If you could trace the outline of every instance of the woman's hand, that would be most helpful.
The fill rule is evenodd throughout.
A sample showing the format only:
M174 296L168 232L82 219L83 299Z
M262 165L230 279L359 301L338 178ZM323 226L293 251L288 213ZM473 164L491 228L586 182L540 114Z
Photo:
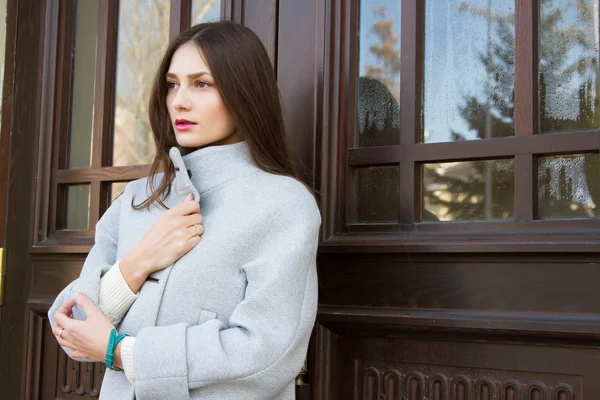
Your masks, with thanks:
M133 293L137 293L150 273L166 268L172 264L199 243L200 237L204 232L202 217L199 212L199 203L193 199L193 195L191 193L182 204L165 212L157 222L135 247L130 250L120 263L121 272Z
M56 311L54 318L56 323L52 331L57 337L59 344L70 349L70 356L74 358L82 358L91 361L97 361L104 362L111 330L114 328L110 322L88 297L79 292L77 298L77 302L87 315L87 321L82 321L71 319L72 309L76 304L74 298L66 302Z

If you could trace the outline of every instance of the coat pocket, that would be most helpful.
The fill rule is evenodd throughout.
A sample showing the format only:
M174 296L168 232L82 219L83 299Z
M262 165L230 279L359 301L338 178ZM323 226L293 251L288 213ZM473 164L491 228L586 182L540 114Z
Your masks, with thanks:
M217 315L217 314L211 311L207 310L201 310L198 321L198 325L204 324L205 323L211 320L216 319Z

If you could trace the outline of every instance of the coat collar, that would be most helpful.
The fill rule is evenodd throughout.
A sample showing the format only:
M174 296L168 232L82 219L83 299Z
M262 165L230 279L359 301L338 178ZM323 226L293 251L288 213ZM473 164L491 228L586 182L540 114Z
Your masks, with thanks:
M242 175L253 172L259 169L253 162L248 145L244 140L233 144L207 147L196 150L183 156L177 147L171 148L169 155L177 170L172 189L179 195L193 193L198 200L202 194L230 180Z

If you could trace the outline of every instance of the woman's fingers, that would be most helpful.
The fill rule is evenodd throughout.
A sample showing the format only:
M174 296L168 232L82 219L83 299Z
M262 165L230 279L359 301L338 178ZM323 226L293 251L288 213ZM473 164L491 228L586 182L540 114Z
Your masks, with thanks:
M61 305L57 311L57 313L60 313L65 315L69 317L72 315L72 310L75 305L75 299L71 299Z
M70 349L74 349L75 347L74 343L72 341L62 338L59 337L58 340L59 344L63 347L69 348Z
M199 213L200 209L199 203L195 201L186 201L171 209L175 212L175 213L184 216L192 214Z
M189 239L195 236L201 236L204 232L204 228L200 225L193 225L186 228L186 235Z
M82 359L86 359L91 360L90 356L86 353L81 352L76 350L71 350L70 352L70 356L73 358Z
M62 312L57 311L54 316L54 317L56 324L64 328L66 328L70 327L72 320L69 316L66 315Z

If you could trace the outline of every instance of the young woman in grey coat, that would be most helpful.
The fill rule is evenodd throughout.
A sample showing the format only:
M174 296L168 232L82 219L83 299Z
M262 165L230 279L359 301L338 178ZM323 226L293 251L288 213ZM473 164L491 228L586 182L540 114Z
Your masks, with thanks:
M256 35L241 25L226 21L193 26L170 44L156 76L150 100L150 118L156 145L156 155L149 178L129 183L124 193L108 209L96 226L95 243L85 262L80 276L60 293L48 313L54 333L63 349L75 360L108 362L100 399L294 399L294 379L302 367L317 309L317 280L315 262L321 218L312 193L296 178L285 136L281 107L274 73L266 51ZM128 335L114 346L116 334Z

